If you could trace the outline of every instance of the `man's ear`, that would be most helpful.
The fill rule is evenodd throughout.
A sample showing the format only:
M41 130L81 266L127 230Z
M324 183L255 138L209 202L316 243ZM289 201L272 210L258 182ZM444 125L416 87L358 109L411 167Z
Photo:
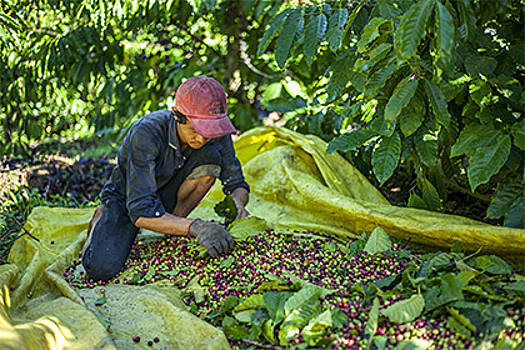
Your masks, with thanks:
M175 107L171 107L171 109L175 119L176 120L181 124L186 124L186 118L182 118L179 116L180 112L179 113Z

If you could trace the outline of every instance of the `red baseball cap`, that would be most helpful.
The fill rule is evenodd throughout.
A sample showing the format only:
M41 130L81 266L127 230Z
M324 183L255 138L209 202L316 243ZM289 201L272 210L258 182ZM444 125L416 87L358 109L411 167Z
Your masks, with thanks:
M236 133L236 129L228 117L227 110L226 94L220 83L212 78L205 76L197 76L189 79L182 83L177 90L175 98L175 106L178 111L186 116L193 128L201 135L205 137L213 138Z

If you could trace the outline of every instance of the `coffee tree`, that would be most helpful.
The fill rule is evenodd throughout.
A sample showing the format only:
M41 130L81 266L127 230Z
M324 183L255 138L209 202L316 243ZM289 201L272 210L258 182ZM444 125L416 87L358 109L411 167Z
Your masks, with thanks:
M6 136L0 143L0 155L23 151L31 141L59 134L63 131L73 129L83 123L95 126L97 132L126 131L132 121L150 111L160 108L167 108L172 103L175 90L183 78L198 74L204 74L214 77L224 85L230 98L230 113L237 127L244 131L257 121L256 97L270 76L272 61L255 57L259 37L272 15L281 8L282 1L262 1L166 0L141 2L126 0L108 2L47 0L38 2L19 0L14 0L1 3L0 22L0 124L0 132Z
M278 92L265 101L268 108L285 113L289 126L304 132L313 132L330 141L327 152L341 151L365 173L371 173L382 186L400 165L418 176L407 205L441 211L447 198L447 188L453 188L490 203L486 218L505 218L505 225L525 228L524 169L525 131L523 77L525 73L523 2L515 0L457 0L365 0L330 2L287 8L277 13L269 24L259 44L258 53L273 53L278 66L289 73L297 83L300 93Z

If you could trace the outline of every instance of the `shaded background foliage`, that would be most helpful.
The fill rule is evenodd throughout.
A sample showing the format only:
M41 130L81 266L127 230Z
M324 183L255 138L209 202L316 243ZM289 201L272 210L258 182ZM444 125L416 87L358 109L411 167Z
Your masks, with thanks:
M249 0L245 1L177 0L135 2L120 0L108 2L80 1L4 1L0 18L0 111L1 132L6 136L0 142L1 154L22 154L28 151L31 142L56 135L73 134L83 128L99 134L110 133L117 139L123 136L132 122L146 113L172 104L176 87L187 77L202 74L213 76L222 83L228 93L230 116L238 129L245 130L259 124L269 112L284 125L298 131L317 135L329 142L328 152L340 152L378 186L383 186L397 174L406 174L410 195L406 205L443 212L450 199L448 194L459 191L487 204L487 219L503 218L506 226L525 227L524 166L525 135L523 79L525 75L524 2L519 0L382 0L306 2Z

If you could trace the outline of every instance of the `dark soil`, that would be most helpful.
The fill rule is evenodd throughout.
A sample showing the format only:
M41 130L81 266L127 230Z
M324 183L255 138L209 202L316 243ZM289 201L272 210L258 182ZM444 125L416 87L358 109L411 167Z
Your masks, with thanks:
M36 146L27 157L5 158L0 161L0 264L5 262L11 246L19 233L28 215L35 206L40 205L75 207L95 206L98 202L98 197L103 186L115 165L115 151L98 157L84 157L78 156L82 149L95 148L95 139L68 142L57 142Z
M477 198L467 193L456 188L447 187L447 196L444 205L444 213L463 216L493 225L503 226L503 218L498 220L490 219L485 218L488 207L488 203ZM416 194L421 195L416 185L416 174L410 175L401 167L396 170L391 178L385 182L383 186L379 188L380 192L388 199L391 204L399 206L407 206L408 201L410 194L410 190L414 187ZM377 182L372 179L372 183L377 186Z

